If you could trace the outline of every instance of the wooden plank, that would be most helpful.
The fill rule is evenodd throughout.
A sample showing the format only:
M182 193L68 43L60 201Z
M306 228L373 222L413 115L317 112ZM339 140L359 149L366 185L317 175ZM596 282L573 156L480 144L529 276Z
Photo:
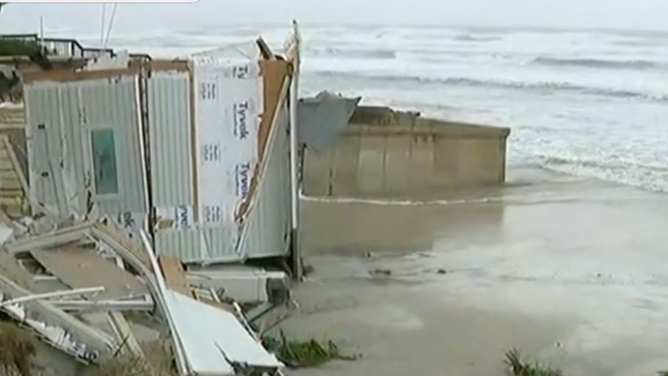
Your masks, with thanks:
M33 276L19 264L17 259L12 255L8 253L4 247L0 246L0 274L23 288L30 290L33 286L34 280Z
M29 192L29 188L26 176L24 175L24 171L22 171L21 166L16 155L15 151L13 147L7 138L3 139L5 140L1 140L5 145L5 150L7 151L10 160L13 166L13 169L17 177L19 182L22 189L26 194Z
M96 222L94 225L95 228L103 232L108 236L114 239L120 245L138 259L151 271L151 263L146 252L141 244L135 240L131 239L119 229L117 225L109 220L105 222Z
M71 334L75 340L81 341L90 346L92 351L100 351L100 357L96 360L103 360L107 358L116 346L112 338L107 334L82 322L74 317L55 307L49 301L37 300L25 304L26 308L31 311L36 313L42 320L51 324L60 326ZM0 291L8 294L13 298L31 295L31 293L28 289L21 285L17 278L22 269L14 257L3 251L0 246L0 254L4 258L0 263L1 274L0 272ZM24 277L30 276L26 271ZM7 268L7 264L11 264L11 268Z
M183 268L183 267L179 260L173 257L167 256L158 256L158 262L164 276L168 288L192 298L192 292L187 282Z
M60 280L71 288L79 288L99 286L104 286L105 290L95 297L100 300L120 298L132 295L141 295L148 294L148 288L136 277L100 256L96 251L73 246L63 246L63 248L47 250L35 250L30 253L48 270Z
M144 358L144 353L137 340L132 332L129 324L121 312L113 311L108 313L108 317L116 333L120 343L125 343L125 345L131 354L138 358Z

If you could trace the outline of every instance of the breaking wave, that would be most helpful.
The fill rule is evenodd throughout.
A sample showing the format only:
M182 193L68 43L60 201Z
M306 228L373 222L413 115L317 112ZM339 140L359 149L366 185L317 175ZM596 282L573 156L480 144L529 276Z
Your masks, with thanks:
M458 35L453 38L453 39L457 41L476 42L485 42L501 40L502 39L501 37L487 36L477 36L466 34L461 34L463 35Z
M329 48L309 49L307 48L305 52L310 55L315 56L323 56L343 58L370 59L392 59L396 58L396 51L389 49L365 49L335 48Z
M668 63L657 62L642 60L629 60L625 61L615 60L593 59L570 59L562 58L538 57L531 62L535 64L551 66L568 66L590 68L621 69L668 69Z
M550 94L556 92L563 92L598 96L625 99L636 99L661 102L668 101L668 95L655 95L637 91L618 89L593 87L561 82L527 82L492 80L484 80L462 77L436 78L409 76L377 75L373 74L331 71L312 72L319 76L327 78L345 78L353 80L362 80L394 85L400 88L405 85L416 84L425 84L444 85L458 87L482 87L534 92L541 94Z
M541 167L550 170L568 174L592 177L606 181L610 181L643 189L658 192L668 192L668 166L660 165L652 165L645 163L602 160L579 158L570 158L543 156L538 156Z

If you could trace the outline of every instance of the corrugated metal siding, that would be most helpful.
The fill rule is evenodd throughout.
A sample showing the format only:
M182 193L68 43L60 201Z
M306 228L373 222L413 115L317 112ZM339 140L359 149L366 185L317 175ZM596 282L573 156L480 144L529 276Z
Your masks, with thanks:
M152 75L148 82L148 94L149 132L151 163L152 199L154 208L172 209L184 205L194 209L193 194L192 147L190 95L190 79L188 73L160 72ZM210 228L198 226L194 222L190 228L178 228L156 229L154 236L156 253L174 256L185 262L216 262L237 261L241 259L236 247L239 232L238 228L222 227Z
M58 201L55 189L53 172L51 170L50 157L60 158L60 139L55 139L52 135L58 136L60 127L59 105L58 101L53 99L59 97L59 85L48 83L26 85L24 89L24 96L26 104L26 121L28 125L26 132L29 164L29 172L31 184L31 195L39 202L50 207L57 207Z
M255 197L257 201L253 205L245 223L239 253L245 258L256 258L285 255L288 250L288 245L291 222L290 166L289 117L286 100L284 104L279 104L279 111L274 133L268 143L269 149L267 155L265 175L261 177L260 185Z
M107 200L100 199L97 203L102 214L113 215L126 212L147 213L148 209L146 193L146 182L144 164L140 151L141 146L140 137L140 119L138 95L138 76L123 76L119 79L110 79L90 81L83 81L76 84L80 89L81 108L84 114L84 125L92 127L100 126L111 127L118 136L116 146L120 190L121 194L119 199Z
M179 258L183 262L201 263L228 262L233 262L243 260L242 256L237 252L236 245L238 237L238 229L226 227L206 228L194 227L190 229L169 229L160 231L155 234L155 243L156 251L160 254L170 255Z
M268 145L265 174L261 178L255 198L243 228L225 227L207 228L194 224L189 228L178 228L156 229L154 237L156 252L180 258L183 262L232 262L250 258L284 255L287 249L290 226L290 183L289 146L287 96L283 96L275 128ZM191 141L189 91L190 80L187 73L158 73L148 80L149 128L153 206L168 209L183 205L194 206L193 198ZM245 238L239 240L241 232Z
M125 212L148 213L145 170L140 152L137 76L123 76L119 78L61 83L42 82L26 85L25 92L29 137L28 143L31 175L31 189L36 199L45 204L57 206L58 184L68 187L67 196L77 195L78 202L68 202L83 209L85 202L85 178L92 166L92 161L87 160L84 143L89 142L88 131L99 127L112 128L117 138L116 145L117 169L119 176L119 195L112 198L94 199L102 215L115 216ZM53 166L64 166L53 172Z
M190 123L189 89L190 85L188 73L156 73L148 81L148 94L149 130L153 206L166 208L181 205L187 205L192 203L192 161Z

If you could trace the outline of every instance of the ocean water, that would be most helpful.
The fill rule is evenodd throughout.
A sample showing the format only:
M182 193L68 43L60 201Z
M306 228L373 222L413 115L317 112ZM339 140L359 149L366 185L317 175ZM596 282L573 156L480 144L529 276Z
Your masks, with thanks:
M597 178L664 192L668 190L668 33L601 30L563 30L380 26L308 26L303 26L303 96L325 89L348 95L362 95L364 103L392 105L404 109L416 109L427 115L510 127L512 131L509 143L509 167L538 167L577 175ZM248 41L261 34L279 51L288 33L288 27L227 27L174 31L157 31L139 36L114 31L110 46L160 56L180 56L214 47ZM93 45L100 44L97 36L67 33Z

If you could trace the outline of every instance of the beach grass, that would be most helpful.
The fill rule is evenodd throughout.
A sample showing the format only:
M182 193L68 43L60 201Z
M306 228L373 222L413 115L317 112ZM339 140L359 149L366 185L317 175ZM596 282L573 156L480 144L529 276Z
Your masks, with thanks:
M523 359L519 350L514 348L505 353L505 362L509 369L512 376L563 376L562 371L559 369L534 360Z

